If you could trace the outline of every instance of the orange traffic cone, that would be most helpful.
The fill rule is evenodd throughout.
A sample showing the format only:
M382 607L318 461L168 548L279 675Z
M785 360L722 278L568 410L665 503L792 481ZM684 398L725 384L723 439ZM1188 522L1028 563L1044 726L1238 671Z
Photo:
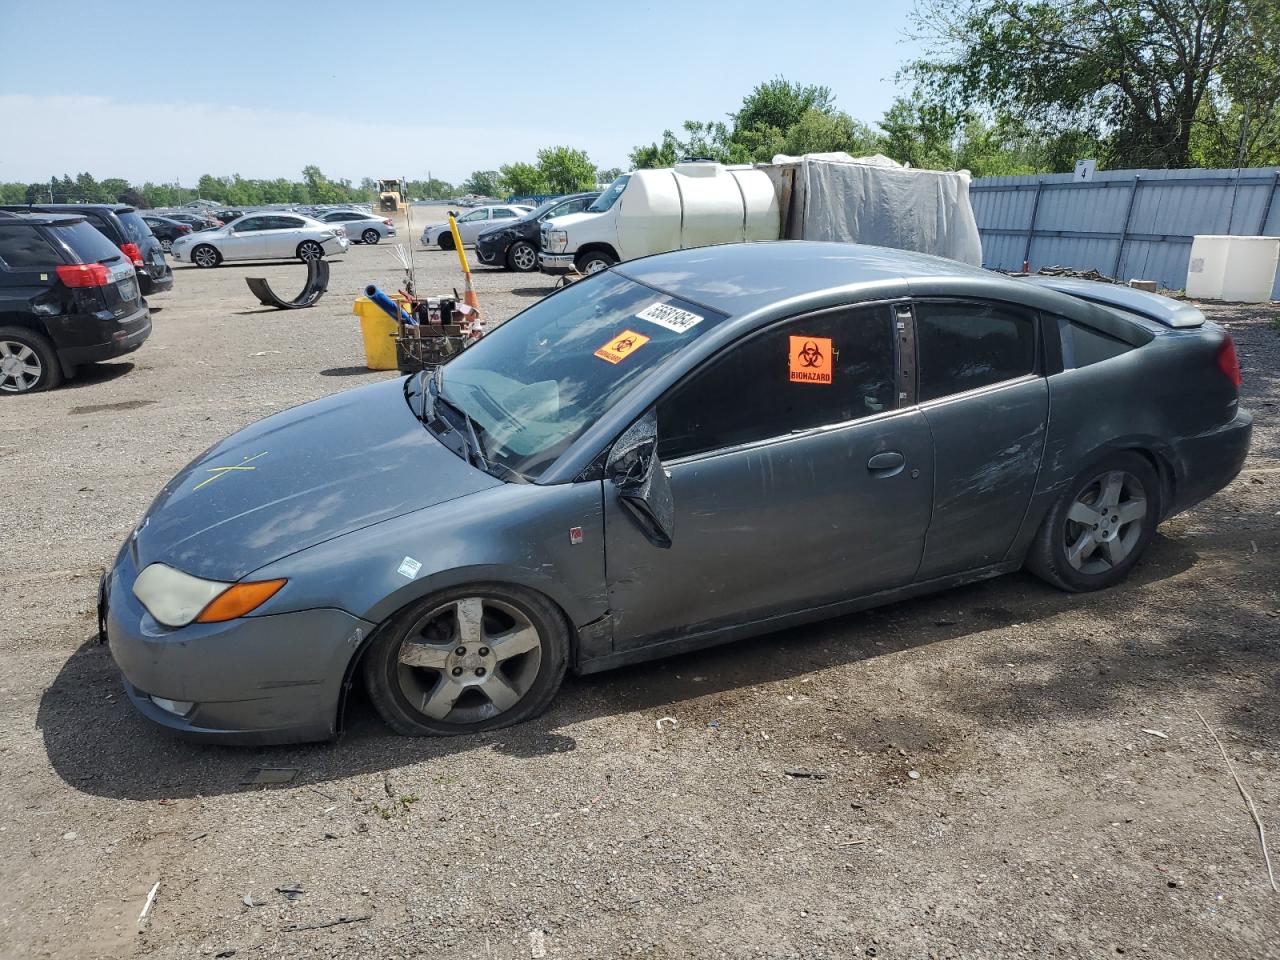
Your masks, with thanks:
M478 300L473 288L470 271L464 274L464 294L463 298L464 302L478 311L479 307Z

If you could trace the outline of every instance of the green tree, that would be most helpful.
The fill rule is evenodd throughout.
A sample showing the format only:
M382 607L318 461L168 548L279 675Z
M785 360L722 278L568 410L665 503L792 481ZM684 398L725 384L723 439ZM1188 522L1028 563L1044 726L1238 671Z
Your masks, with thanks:
M807 153L843 151L856 156L877 152L880 139L868 125L855 120L842 111L825 112L817 109L810 109L803 114L798 121L789 128L784 139L784 150L786 154L798 156Z
M665 130L661 141L635 147L631 152L629 157L631 169L651 169L672 167L681 157L680 144L671 130Z
M557 146L539 150L537 154L538 168L552 193L569 193L591 189L595 183L595 169L586 152L565 146Z
M198 179L196 189L199 198L205 199L217 202L225 202L226 196L226 186L223 181L209 174L204 174Z
M732 115L736 132L751 129L772 128L786 133L809 112L830 113L834 111L834 98L830 87L792 83L780 76L772 80L759 84L745 97L739 110Z
M599 184L608 184L622 175L625 171L617 167L604 169L597 169L596 174L596 182Z
M521 162L500 166L501 183L509 194L518 195L536 195L551 193L547 179L540 168L533 164Z
M1274 0L922 0L913 15L920 38L927 44L926 55L909 64L904 74L914 78L927 98L961 115L976 108L989 115L1014 115L1046 136L1073 129L1101 139L1106 145L1105 159L1114 167L1184 167L1190 163L1197 126L1224 129L1223 142L1237 138L1245 114L1252 114L1261 130L1280 112L1280 20ZM1233 118L1231 104L1241 105Z
M502 192L501 177L499 171L474 171L468 179L462 185L463 190L469 193L485 196L496 196Z

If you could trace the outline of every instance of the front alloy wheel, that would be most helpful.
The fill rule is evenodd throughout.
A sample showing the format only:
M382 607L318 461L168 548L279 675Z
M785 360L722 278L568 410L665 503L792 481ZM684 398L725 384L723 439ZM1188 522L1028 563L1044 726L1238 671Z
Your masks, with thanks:
M299 244L297 251L297 255L300 260L306 262L323 258L324 254L323 248L318 242L311 240L306 240Z
M531 244L522 240L513 244L508 254L509 263L513 269L520 272L529 272L537 269L537 252Z
M205 268L212 268L218 266L220 260L220 256L215 248L206 244L195 247L191 254L192 260L198 267Z
M561 683L567 661L568 633L559 610L539 594L494 584L448 591L406 609L382 631L369 650L364 663L366 685L378 711L392 728L404 735L443 735L469 733L508 725L534 717L547 706Z

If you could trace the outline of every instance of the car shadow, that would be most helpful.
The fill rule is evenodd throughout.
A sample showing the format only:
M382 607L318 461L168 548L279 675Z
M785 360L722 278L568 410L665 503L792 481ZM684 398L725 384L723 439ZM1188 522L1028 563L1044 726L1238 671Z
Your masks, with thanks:
M518 287L508 291L513 295L521 297L534 298L540 298L545 297L552 293L557 289L555 284L551 283L544 287Z
M1031 631L1082 604L1134 618L1143 603L1142 588L1191 569L1198 557L1187 545L1157 535L1143 563L1122 587L1089 595L1063 594L1024 572L699 652L585 677L570 677L548 713L532 721L493 733L443 739L412 739L395 736L381 722L357 686L346 710L344 734L336 743L273 747L227 747L183 740L145 720L128 703L107 647L90 638L68 659L41 699L37 719L52 766L66 783L87 794L139 800L227 794L265 788L246 774L259 767L296 771L287 786L309 785L428 761L460 752L490 749L523 758L575 750L576 740L563 731L592 718L650 712L660 715L695 709L713 718L729 705L705 702L706 698L924 646L953 643L990 630L1016 624ZM1197 674L1240 670L1240 657L1266 657L1273 666L1276 654L1263 643L1252 648L1196 623L1168 636L1159 655L1137 643L1100 669L1081 674L1079 657L1036 671L1034 680L996 684L994 693L952 688L940 677L938 696L949 710L971 716L977 722L1035 722L1054 710L1074 715L1100 710L1131 692L1133 679L1175 690L1196 682ZM1232 718L1272 739L1278 724L1268 711L1246 709ZM868 706L852 702L838 709L838 721L855 722ZM1001 649L996 658L1014 661L1017 651ZM1227 612L1208 610L1209 622Z
M79 366L74 377L63 382L61 389L77 389L93 386L111 381L123 376L135 369L136 364L130 360L123 362L95 362Z

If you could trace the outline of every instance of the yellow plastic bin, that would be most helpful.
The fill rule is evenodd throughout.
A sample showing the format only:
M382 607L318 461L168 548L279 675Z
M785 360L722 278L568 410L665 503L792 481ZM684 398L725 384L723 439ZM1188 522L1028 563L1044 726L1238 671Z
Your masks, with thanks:
M395 370L398 366L397 361L395 337L398 331L397 322L367 297L361 296L354 302L353 313L360 318L360 325L366 357L366 365L369 369L380 370Z

